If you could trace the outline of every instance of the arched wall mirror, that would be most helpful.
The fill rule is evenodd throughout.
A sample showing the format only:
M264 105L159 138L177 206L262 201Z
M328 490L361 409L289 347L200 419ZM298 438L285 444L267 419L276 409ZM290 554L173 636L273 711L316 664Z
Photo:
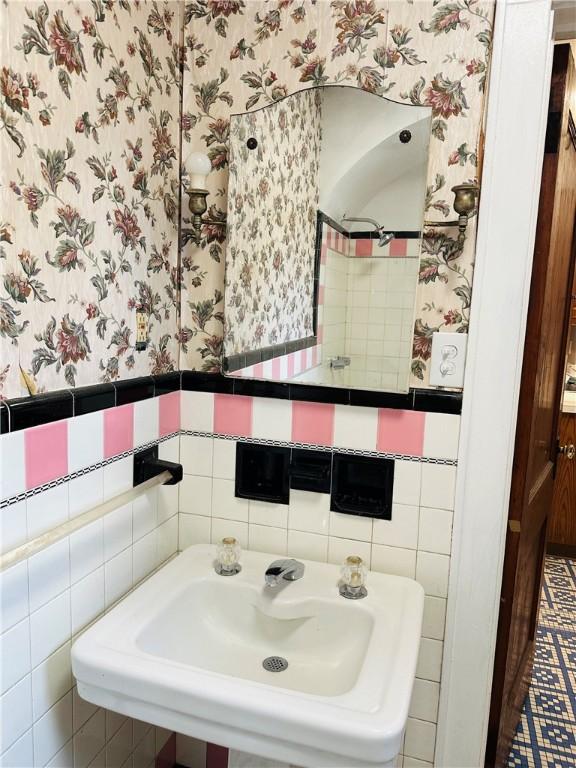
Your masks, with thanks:
M409 386L415 304L426 190L431 109L392 102L356 88L339 85L302 90L259 110L232 116L230 128L230 174L228 198L228 243L226 257L224 367L228 375L342 387L405 392Z

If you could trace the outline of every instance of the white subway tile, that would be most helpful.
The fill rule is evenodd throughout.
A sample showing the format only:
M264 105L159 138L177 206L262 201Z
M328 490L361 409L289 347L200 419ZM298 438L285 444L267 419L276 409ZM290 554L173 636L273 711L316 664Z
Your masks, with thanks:
M416 677L419 678L440 683L441 676L443 644L441 641L425 638L421 638L420 647L417 665Z
M0 627L5 631L25 618L29 612L28 577L28 566L26 560L0 573Z
M404 754L402 768L434 768L433 762L419 760Z
M432 762L434 757L436 734L436 726L431 723L408 717L404 747L404 751L405 755Z
M346 558L351 555L355 555L360 556L363 560L366 568L370 569L371 557L371 545L367 542L341 538L329 537L328 562L339 565L343 564Z
M182 435L180 447L180 459L185 474L201 476L212 476L213 460L213 439L208 437L199 437L186 435Z
M157 535L155 530L134 543L133 550L133 579L135 585L146 577L155 569L157 562Z
M0 509L0 553L4 553L21 545L27 541L26 501L24 500Z
M314 493L304 491L292 490L290 495L289 514L289 528L307 532L327 535L329 530L330 512L330 494Z
M104 568L105 592L105 606L107 608L126 594L132 588L132 548L128 547L123 551L106 561Z
M74 768L87 768L99 752L104 749L106 741L105 728L105 714L104 710L99 710L92 716L74 736L73 741L74 763Z
M74 472L102 461L104 457L103 438L103 411L98 411L78 416L68 420L68 472Z
M105 710L106 728L106 734L107 740L110 740L114 734L118 733L121 728L127 721L130 725L129 733L130 745L132 747L132 738L133 722L131 718L128 718L120 713L114 712L110 710Z
M213 475L216 478L229 479L235 479L236 453L236 441L215 438L213 442Z
M253 500L249 500L249 523L253 524L286 528L288 523L288 505Z
M178 517L175 515L158 527L157 532L158 562L162 563L176 553L178 548Z
M422 720L436 723L438 718L439 693L440 687L439 683L427 680L424 680L416 678L414 683L409 713L410 717Z
M248 523L213 517L211 529L211 543L219 543L225 537L231 536L236 538L243 549L248 549Z
M287 530L284 528L276 528L264 525L258 525L250 524L248 533L250 550L262 552L268 552L272 554L286 555L287 547Z
M179 535L178 548L181 551L194 544L205 543L210 543L211 539L211 517L205 516L185 514L181 513L178 515L179 527Z
M263 398L255 397L253 400L253 422L252 433L255 438L287 441L291 440L292 422L292 405L291 401L272 398Z
M414 578L416 567L416 554L415 550L374 544L372 547L372 564L371 566L373 570L389 574Z
M26 490L24 435L24 430L21 430L0 436L0 498L3 499L18 495Z
M70 691L41 718L34 723L33 732L35 766L45 766L49 761L72 737L72 694Z
M133 486L133 456L132 455L117 460L110 464L104 466L104 498L108 499L132 488Z
M181 391L181 419L182 429L196 431L209 432L213 432L214 404L214 397L213 393L185 391Z
M65 522L69 517L68 483L62 483L27 499L27 520L28 538L34 538Z
M334 445L341 447L375 450L376 445L378 409L336 404L335 409L334 440Z
M154 530L157 524L157 489L153 489L141 495L134 500L132 506L133 519L132 523L133 541L135 542L147 534Z
M358 516L330 511L329 535L341 538L357 540L367 542L372 541L372 518Z
M460 425L460 416L456 415L440 413L426 413L423 454L424 456L433 458L456 459L458 455L458 449Z
M452 527L452 510L434 509L427 507L421 507L420 512L420 517L418 541L418 549L429 552L449 555L451 551Z
M30 629L28 617L3 633L0 637L0 693L3 693L30 672L31 665L30 656Z
M419 551L417 556L416 573L416 579L421 584L425 591L426 595L447 598L450 558L444 555Z
M154 765L155 751L155 735L154 728L149 727L144 737L137 745L134 751L133 760L133 768L149 768Z
M39 664L71 637L71 622L70 591L68 590L59 595L30 616L31 638L31 660L33 668Z
M69 739L64 745L49 761L46 765L46 768L75 768L74 763L73 740Z
M32 671L32 697L33 715L35 722L61 698L72 689L73 682L71 666L71 643L67 642L37 667Z
M176 463L180 462L180 436L177 435L161 442L158 446L159 458L163 460L171 461Z
M424 463L422 467L421 505L434 508L453 509L454 505L455 484L456 478L456 467L449 465L440 465Z
M422 629L422 636L433 639L443 640L444 636L446 612L446 599L426 595L424 601L424 609Z
M326 562L328 558L328 536L295 530L288 530L288 548L287 552L289 556L299 558L322 562Z
M69 514L71 518L77 515L87 511L102 503L104 499L104 468L100 468L73 479L69 483Z
M76 685L74 686L72 691L73 699L73 731L76 732L99 708L95 705L81 698L78 693Z
M30 768L34 765L33 750L32 728L13 743L11 747L0 756L0 765L3 768Z
M27 675L2 695L0 699L0 752L4 752L26 732L32 726L32 711L31 678Z
M202 514L207 516L211 515L212 503L212 486L213 482L211 478L187 475L184 475L182 480L179 485L179 511L188 514Z
M157 488L157 512L158 524L165 522L174 515L178 513L179 497L179 484L170 486L161 486Z
M127 719L114 735L108 741L106 747L106 764L112 768L119 766L123 766L125 762L129 757L132 750L132 721Z
M103 519L104 553L104 560L107 561L125 549L132 544L132 504L129 503L107 514Z
M134 447L136 448L159 438L159 398L153 397L134 403Z
M70 564L69 539L65 538L29 558L28 562L30 611L33 612L65 590L70 586Z
M236 497L235 494L235 484L233 480L218 479L214 478L212 486L212 516L216 517L244 522L248 522L248 500Z
M422 464L418 461L396 460L394 470L393 503L418 506L420 502Z
M104 611L105 606L104 589L104 568L100 567L73 585L71 589L71 603L72 633L75 634L86 626Z
M74 583L102 565L104 558L104 519L98 519L74 533L70 537L71 582Z
M376 543L394 547L400 547L408 549L416 549L418 544L418 532L419 508L416 506L394 503L392 510L392 520L375 519L373 530L373 542Z

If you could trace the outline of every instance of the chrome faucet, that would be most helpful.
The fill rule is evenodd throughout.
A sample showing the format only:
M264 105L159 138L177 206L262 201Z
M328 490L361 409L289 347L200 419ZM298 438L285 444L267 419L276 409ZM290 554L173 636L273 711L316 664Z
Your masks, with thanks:
M274 588L280 585L283 580L288 581L294 581L299 579L303 576L305 568L304 564L294 559L279 559L270 564L265 573L265 579L266 585Z

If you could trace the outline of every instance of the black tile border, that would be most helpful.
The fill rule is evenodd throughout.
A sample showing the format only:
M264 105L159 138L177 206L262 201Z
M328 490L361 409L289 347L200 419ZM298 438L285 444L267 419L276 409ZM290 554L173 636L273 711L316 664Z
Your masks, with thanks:
M300 339L284 342L259 349L236 354L222 358L223 371L229 373L279 357L304 349L314 346L318 343L316 335L316 308L315 306L314 317L314 335ZM317 290L315 287L315 296L317 296Z
M77 388L73 390L63 390L0 402L0 434L17 431L63 419L95 412L112 407L182 390L280 399L285 400L419 411L460 415L462 405L462 392L456 392L410 388L409 393L394 393L371 390L362 390L229 377L220 374L197 371L184 371Z

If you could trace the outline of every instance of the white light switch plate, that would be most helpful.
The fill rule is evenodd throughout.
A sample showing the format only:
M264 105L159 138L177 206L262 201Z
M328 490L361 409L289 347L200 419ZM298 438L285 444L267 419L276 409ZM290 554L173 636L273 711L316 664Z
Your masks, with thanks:
M440 386L454 388L463 388L467 341L467 334L459 333L438 333L432 334L432 349L430 365L430 385L435 386Z

